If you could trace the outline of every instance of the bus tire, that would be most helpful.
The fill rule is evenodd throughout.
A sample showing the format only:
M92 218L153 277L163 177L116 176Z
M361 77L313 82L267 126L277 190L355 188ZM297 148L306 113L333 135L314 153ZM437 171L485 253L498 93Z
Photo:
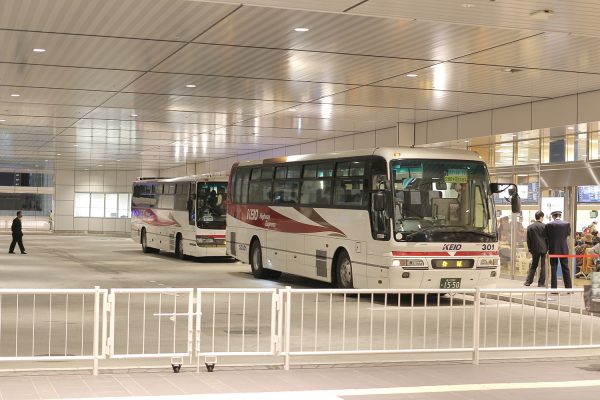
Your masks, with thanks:
M147 237L146 230L142 229L140 242L141 242L143 253L158 253L160 249L153 248L148 246L147 243Z
M175 257L181 260L185 260L186 256L184 252L184 243L181 235L177 234L176 238L175 249Z
M262 248L259 240L257 239L252 242L250 249L250 263L253 276L258 279L277 279L281 274L281 272L264 268L262 260Z
M336 269L335 267L336 275L336 282L338 288L347 289L353 289L352 263L348 254L345 250L341 250L338 255L336 259Z

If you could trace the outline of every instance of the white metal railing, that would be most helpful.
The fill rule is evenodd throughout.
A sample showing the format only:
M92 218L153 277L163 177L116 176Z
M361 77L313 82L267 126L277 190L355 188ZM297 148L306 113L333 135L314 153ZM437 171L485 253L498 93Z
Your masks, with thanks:
M120 289L111 289L110 296L110 337L107 343L110 357L114 359L138 358L191 357L194 313L193 289L168 288L146 289Z
M98 371L98 360L106 357L101 341L107 337L105 317L107 290L96 287L95 289L0 289L0 361L48 361L93 360L93 369L95 375Z
M438 354L469 356L477 364L482 353L501 353L504 358L517 351L600 349L600 318L583 311L583 289L555 290L531 289L377 290L287 289L154 288L150 289L28 290L10 289L0 290L0 361L51 361L94 360L94 374L101 359L158 359L172 357L195 359L197 369L201 359L230 356L245 357L245 362L258 363L255 356L275 358L288 369L293 357L303 362L325 356L329 362L344 363L344 356L372 355L381 359L390 354Z
M206 357L252 355L276 355L280 349L282 316L280 307L281 301L277 289L225 289L203 288L197 290L196 308L197 312L195 350L197 357Z

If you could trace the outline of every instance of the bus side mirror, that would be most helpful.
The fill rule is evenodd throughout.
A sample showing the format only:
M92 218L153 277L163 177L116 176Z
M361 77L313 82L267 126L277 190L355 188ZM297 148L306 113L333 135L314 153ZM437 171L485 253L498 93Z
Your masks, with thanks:
M500 185L497 183L490 183L490 189L491 193L496 194L496 193L500 193L502 190L500 189Z
M511 204L511 210L513 214L517 214L521 212L521 203L520 198L517 192L515 191L511 196L510 200Z
M379 212L385 211L386 209L386 199L385 192L381 191L380 191L373 193L373 207L374 211Z

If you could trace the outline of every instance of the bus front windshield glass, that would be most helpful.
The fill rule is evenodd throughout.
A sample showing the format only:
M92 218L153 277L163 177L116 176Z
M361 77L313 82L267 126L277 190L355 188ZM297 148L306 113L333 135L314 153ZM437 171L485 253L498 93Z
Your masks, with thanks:
M197 186L197 226L202 229L225 229L226 225L226 208L227 186L227 182L199 182Z
M396 160L391 163L394 205L394 230L396 239L404 241L453 241L476 242L492 242L497 240L493 207L489 193L489 176L483 162L456 160Z

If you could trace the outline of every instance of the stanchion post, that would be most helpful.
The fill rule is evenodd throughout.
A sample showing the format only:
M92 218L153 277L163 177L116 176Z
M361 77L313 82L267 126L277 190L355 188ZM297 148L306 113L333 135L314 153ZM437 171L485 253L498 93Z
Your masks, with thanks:
M474 307L473 330L473 356L472 361L473 365L478 365L479 361L480 325L480 316L481 306L480 301L481 295L479 286L476 289L474 300Z
M290 370L290 351L291 329L291 287L286 285L285 292L285 316L284 349L284 370Z

